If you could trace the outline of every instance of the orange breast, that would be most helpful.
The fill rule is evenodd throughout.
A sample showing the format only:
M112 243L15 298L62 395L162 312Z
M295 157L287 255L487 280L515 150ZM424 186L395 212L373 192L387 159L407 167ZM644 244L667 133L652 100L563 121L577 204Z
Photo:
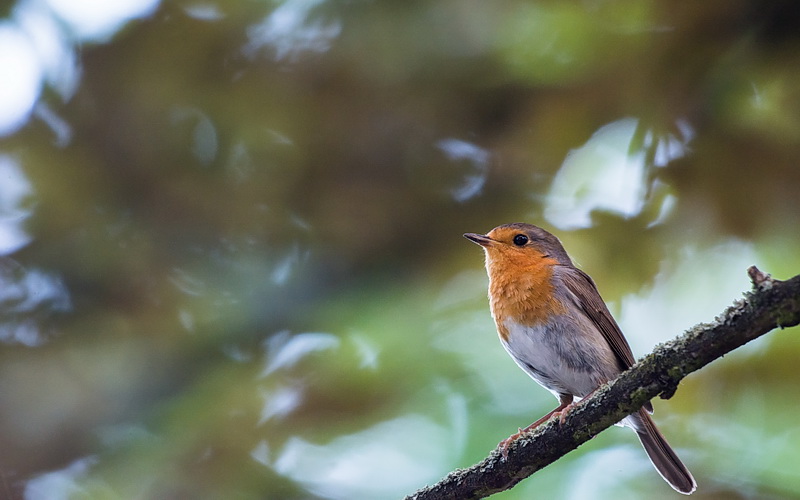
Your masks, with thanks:
M514 259L492 259L488 264L490 283L489 290L491 310L500 336L507 342L509 335L504 321L509 318L522 325L532 326L546 322L553 314L562 314L566 312L564 305L554 297L552 281L552 266L558 263L549 257L533 260L528 259L524 262L514 261Z

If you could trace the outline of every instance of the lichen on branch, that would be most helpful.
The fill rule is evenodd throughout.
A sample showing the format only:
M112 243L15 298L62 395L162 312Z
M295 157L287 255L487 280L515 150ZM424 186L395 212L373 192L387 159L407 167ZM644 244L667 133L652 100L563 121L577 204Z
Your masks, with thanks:
M404 500L478 499L509 489L524 479L568 453L633 412L654 397L669 398L674 394L680 381L686 376L750 341L779 327L784 328L800 324L800 275L785 281L775 280L752 265L748 270L754 288L710 323L697 325L675 339L660 345L632 367L579 403L570 411L562 424L553 419L522 436L509 447L507 460L496 449L480 462L466 469L455 470L436 484L422 488Z

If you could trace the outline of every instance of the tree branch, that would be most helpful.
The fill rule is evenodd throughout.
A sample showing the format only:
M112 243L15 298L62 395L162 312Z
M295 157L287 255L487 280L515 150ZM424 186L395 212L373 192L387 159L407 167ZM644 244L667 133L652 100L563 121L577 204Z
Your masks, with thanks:
M684 377L750 341L778 327L783 328L800 324L800 275L786 281L774 280L753 266L747 270L755 288L742 299L737 301L711 323L697 325L678 338L655 347L654 351L618 377L575 406L568 414L562 426L553 419L517 440L509 447L507 460L502 459L499 450L495 449L487 458L469 468L453 471L436 484L422 489L407 497L406 500L476 499L509 489L538 470L550 464L638 409L646 402L658 395L665 399L671 397Z

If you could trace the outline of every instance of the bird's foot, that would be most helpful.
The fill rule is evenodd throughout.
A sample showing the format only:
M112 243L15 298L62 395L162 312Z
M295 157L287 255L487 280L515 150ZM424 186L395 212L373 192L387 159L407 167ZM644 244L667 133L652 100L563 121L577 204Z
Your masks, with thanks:
M573 397L568 394L562 394L559 398L560 402L559 406L531 424L523 429L518 429L518 432L505 439L498 444L503 460L506 460L508 456L508 450L511 444L524 434L533 430L543 423L550 419L554 415L559 415L559 423L563 425L566 414L573 405Z
M499 443L498 447L504 460L508 458L508 449L510 445L524 434L533 430L548 420L552 416L563 408L559 407L539 419L523 429L524 428L518 428L518 432L513 434Z
M498 444L503 460L506 460L508 456L508 450L509 446L523 434L523 429L519 428L517 433L515 433L503 440Z
M559 423L560 425L564 425L566 418L568 414L572 409L575 405L575 402L572 402L554 414L558 415Z

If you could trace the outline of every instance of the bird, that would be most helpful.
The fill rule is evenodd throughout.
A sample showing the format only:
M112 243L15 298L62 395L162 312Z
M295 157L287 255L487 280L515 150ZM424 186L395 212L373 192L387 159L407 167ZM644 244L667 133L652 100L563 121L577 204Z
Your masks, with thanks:
M633 365L635 361L631 348L607 307L591 277L575 266L558 238L544 229L528 223L511 223L497 226L486 234L465 233L464 237L483 247L489 283L488 293L491 313L503 347L520 368L559 400L559 405L549 413L500 443L501 452L506 458L509 445L522 435L555 416L563 423L576 398L583 399ZM640 409L623 420L621 424L634 430L656 470L673 489L687 495L695 491L697 485L693 477L655 425L650 415L654 409L649 401Z

